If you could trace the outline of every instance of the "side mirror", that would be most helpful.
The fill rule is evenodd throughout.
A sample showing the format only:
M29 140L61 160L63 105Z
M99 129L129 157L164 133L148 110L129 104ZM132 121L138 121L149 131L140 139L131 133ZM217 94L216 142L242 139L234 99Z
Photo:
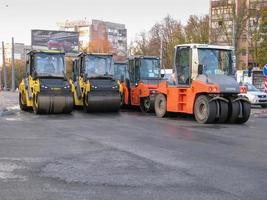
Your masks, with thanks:
M199 76L201 74L203 74L204 69L204 65L200 64L198 66L198 72Z

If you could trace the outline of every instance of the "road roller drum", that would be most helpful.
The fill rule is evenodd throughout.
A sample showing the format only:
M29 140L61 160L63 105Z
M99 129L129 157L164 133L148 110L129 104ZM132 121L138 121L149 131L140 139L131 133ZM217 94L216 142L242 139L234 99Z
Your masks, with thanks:
M89 93L88 93L84 103L86 111L89 112L105 111L106 112L114 112L119 111L121 103L121 97L118 91L94 91Z
M68 113L72 112L73 104L73 99L72 95L68 94L63 95L51 94L39 94L35 97L34 102L34 111L35 113L44 114L52 113L56 114L61 113Z

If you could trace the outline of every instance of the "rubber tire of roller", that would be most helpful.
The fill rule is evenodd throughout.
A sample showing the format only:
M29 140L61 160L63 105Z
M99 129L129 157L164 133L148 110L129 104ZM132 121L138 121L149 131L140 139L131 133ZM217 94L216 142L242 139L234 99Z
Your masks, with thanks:
M205 95L202 95L198 96L195 102L194 107L194 115L197 122L202 124L213 123L214 123L216 116L216 105L215 101L213 101L209 102L209 97ZM206 107L206 112L202 113L203 117L200 118L201 112L200 114L201 109L202 111L204 110L199 107L202 106Z
M239 104L238 102L234 102L231 100L230 99L228 106L229 104L229 110L227 122L232 123L236 123L236 121L237 121L240 110Z
M152 106L150 100L150 98L148 97L144 97L146 98L141 98L140 101L140 110L144 113L148 113L152 111ZM145 105L145 101L148 101L148 106Z
M26 105L22 103L22 95L23 94L19 93L19 105L21 110L24 111L28 111L29 109Z
M33 110L34 114L40 114L40 112L38 108L39 108L38 103L37 101L37 106L36 105L36 97L37 95L37 99L38 101L38 94L37 94L33 96Z
M219 114L220 113L219 119L218 117L215 121L218 123L225 123L227 121L228 115L228 107L229 107L227 102L221 101L223 100L218 100L218 105L220 106L219 110L220 110ZM217 103L216 104L217 106Z
M250 116L251 108L251 104L245 101L241 101L243 112L243 116L242 118L238 118L236 122L236 123L241 124L242 124L248 121L248 120Z
M156 116L161 118L166 117L167 111L167 104L166 97L162 94L158 94L155 98L154 108L155 110Z

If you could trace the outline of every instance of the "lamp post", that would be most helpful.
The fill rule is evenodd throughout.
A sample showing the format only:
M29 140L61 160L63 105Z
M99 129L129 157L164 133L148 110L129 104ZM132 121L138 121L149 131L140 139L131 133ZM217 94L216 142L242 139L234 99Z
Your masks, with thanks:
M12 65L11 63L12 71L12 78L11 76L12 80L12 90L14 93L15 89L15 69L13 68L15 68L14 64L15 66L14 61L14 39L12 36Z
M2 53L3 59L2 57L3 66L2 64L3 68L4 82L4 90L8 89L7 88L7 73L6 69L5 56L5 48L3 40L2 42Z

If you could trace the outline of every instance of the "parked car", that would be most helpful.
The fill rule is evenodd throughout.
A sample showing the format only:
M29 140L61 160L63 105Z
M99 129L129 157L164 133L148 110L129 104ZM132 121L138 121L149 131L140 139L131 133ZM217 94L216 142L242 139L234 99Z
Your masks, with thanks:
M242 95L244 95L247 96L250 101L252 105L259 105L264 108L267 108L267 93L262 92L253 85L248 83L245 83L247 84L243 84L245 85L247 89L247 93Z

